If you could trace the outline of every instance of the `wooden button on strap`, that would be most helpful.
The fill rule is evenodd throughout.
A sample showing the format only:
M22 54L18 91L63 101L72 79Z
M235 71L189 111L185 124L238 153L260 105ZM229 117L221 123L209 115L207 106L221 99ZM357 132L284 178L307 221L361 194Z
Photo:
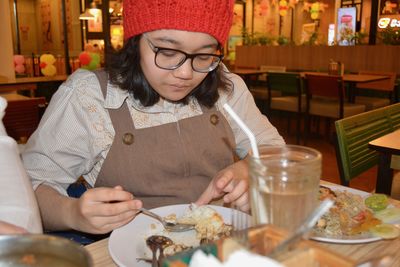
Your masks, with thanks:
M123 143L127 145L130 145L134 143L134 135L131 133L125 133L122 138Z
M210 116L210 122L214 125L218 124L219 123L219 119L218 115L214 114L213 114L211 115Z

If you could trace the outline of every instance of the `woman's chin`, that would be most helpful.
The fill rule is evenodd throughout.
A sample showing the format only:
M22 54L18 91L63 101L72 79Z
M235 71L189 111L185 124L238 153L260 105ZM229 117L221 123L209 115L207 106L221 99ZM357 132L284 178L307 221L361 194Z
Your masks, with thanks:
M172 95L162 96L162 98L166 101L173 103L180 103L184 100L187 95L183 95L184 94L180 95Z

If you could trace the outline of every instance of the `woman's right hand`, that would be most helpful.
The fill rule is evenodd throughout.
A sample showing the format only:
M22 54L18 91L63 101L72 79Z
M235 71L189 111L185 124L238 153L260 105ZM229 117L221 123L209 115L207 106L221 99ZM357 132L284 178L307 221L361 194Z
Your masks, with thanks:
M85 192L80 198L73 202L73 218L72 225L74 229L85 232L96 234L100 234L107 233L130 222L137 215L138 211L142 206L142 202L134 197L131 193L124 191L120 185L113 188L107 188L103 187L90 189Z

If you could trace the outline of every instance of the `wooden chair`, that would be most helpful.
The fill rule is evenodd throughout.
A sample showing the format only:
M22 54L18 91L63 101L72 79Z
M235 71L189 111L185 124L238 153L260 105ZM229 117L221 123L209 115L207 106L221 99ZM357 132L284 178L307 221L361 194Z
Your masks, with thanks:
M365 83L358 83L356 87L357 87L357 94L358 94L355 98L355 103L360 104L366 105L366 110L370 110L390 105L395 97L395 90L396 72L369 71L360 71L359 74L382 75L391 77L388 79L371 82ZM373 96L380 93L383 97Z
M344 83L341 76L327 75L318 75L306 74L305 77L306 101L306 118L304 140L305 144L310 130L310 115L322 117L329 119L339 119L355 115L365 111L365 106L363 105L346 102ZM330 122L328 119L327 128L327 133L330 134Z
M263 74L258 77L258 79L255 85L251 85L249 89L255 99L259 104L260 105L262 110L265 111L265 105L269 97L269 93L273 96L280 96L280 92L278 91L273 90L270 92L268 92L267 87L267 74ZM275 66L261 65L259 69L263 71L274 72L286 72L286 67L284 66Z
M23 142L27 140L30 136L36 129L39 123L40 119L41 110L45 107L46 103L46 99L43 97L36 98L31 98L19 100L15 100L9 101L7 107L5 111L5 115L3 119L4 125L8 135L14 138L15 140Z
M335 123L336 129L336 154L340 175L341 183L344 185L349 185L350 180L378 164L379 154L375 151L368 148L368 143L375 139L391 132L392 129L386 108L380 108L336 121Z
M390 120L392 129L395 130L396 130L400 129L400 103L395 103L397 104L393 104L387 107L387 111L389 115Z
M268 98L268 110L278 110L282 111L289 112L288 125L288 132L290 128L290 113L296 114L296 143L299 144L301 136L301 123L302 115L305 111L305 95L303 95L302 81L301 77L299 73L287 72L268 72L267 77L267 83L268 95L272 96ZM275 96L272 91L279 92Z
M259 69L263 71L272 72L286 72L286 66L277 66L265 65L261 65ZM267 76L265 73L264 75L260 75L258 79L261 81L262 81L266 82L267 78Z

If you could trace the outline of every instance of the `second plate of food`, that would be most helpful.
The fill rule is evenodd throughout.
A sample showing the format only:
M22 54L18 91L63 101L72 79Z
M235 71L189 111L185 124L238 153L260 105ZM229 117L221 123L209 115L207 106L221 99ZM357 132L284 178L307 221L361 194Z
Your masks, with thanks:
M333 191L338 196L340 196L340 204L336 203L335 208L334 206L335 212L329 211L334 216L323 216L324 221L320 222L324 225L321 228L315 227L310 238L314 240L325 242L334 243L348 244L367 243L377 241L382 239L381 237L375 236L367 230L357 234L346 234L341 232L345 228L342 224L347 224L344 220L351 220L357 216L361 216L364 211L363 209L373 212L364 206L364 200L371 195L370 193L337 185L323 185ZM359 213L355 216L352 217L347 211L352 208L359 209ZM390 204L387 209L393 208ZM347 223L350 225L351 221Z

